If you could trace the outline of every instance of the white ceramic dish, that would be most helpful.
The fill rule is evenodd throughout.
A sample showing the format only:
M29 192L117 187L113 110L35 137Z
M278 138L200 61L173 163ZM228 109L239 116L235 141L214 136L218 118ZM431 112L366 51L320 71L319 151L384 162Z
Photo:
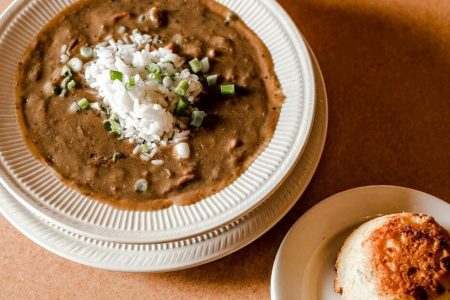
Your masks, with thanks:
M349 190L330 197L316 205L301 217L291 229L284 240L277 254L272 272L271 289L272 299L277 300L303 299L312 300L339 300L340 296L334 292L333 287L335 272L334 266L337 254L346 237L361 224L376 216L404 212L423 213L433 216L441 225L450 231L450 204L428 194L407 188L391 186L368 186Z
M318 164L324 146L327 128L327 106L325 89L320 74L320 70L316 69L318 88L317 111L310 138L303 154L293 171L282 185L270 198L247 215L216 230L187 239L167 243L145 244L134 244L105 242L68 232L37 217L31 213L15 200L0 187L0 212L19 230L32 240L52 252L66 258L79 263L99 268L118 271L137 272L153 272L172 271L191 267L213 261L240 249L262 235L280 220L298 200L310 181Z
M291 171L303 150L309 135L313 120L315 105L313 70L307 48L295 26L283 9L274 0L220 0L220 2L235 12L258 34L268 47L273 57L276 72L279 78L286 97L273 139L268 146L242 176L224 190L193 205L182 207L176 206L156 212L135 212L119 210L88 198L60 182L51 171L36 160L27 149L20 135L15 116L14 93L14 78L17 62L32 38L44 24L65 7L71 4L74 0L17 0L0 16L0 91L0 182L14 197L35 214L72 232L98 239L121 242L157 242L174 240L194 236L226 224L247 213L263 202L283 181Z

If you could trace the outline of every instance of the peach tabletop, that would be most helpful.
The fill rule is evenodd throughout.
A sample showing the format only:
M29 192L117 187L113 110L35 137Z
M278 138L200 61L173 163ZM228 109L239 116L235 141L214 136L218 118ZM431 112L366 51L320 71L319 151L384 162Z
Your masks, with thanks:
M218 261L192 269L164 274L139 274L117 273L98 270L67 261L35 245L0 217L0 299L195 299L199 298L222 299L268 299L270 294L269 287L272 264L278 247L289 228L310 207L327 196L352 187L375 184L389 184L405 186L425 191L450 202L450 13L450 2L438 0L380 0L376 1L340 0L280 0L310 43L321 65L328 90L330 112L328 139L320 165L307 191L291 212L274 228L251 245L238 252ZM1 10L9 4L11 0L0 0Z

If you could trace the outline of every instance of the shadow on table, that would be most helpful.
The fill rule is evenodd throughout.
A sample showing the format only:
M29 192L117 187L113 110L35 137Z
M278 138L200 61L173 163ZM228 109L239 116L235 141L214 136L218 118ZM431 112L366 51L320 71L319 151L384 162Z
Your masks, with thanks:
M271 268L278 247L290 227L304 212L320 200L337 192L357 186L376 184L389 184L406 186L426 191L450 202L450 186L448 182L450 169L450 18L441 12L450 10L450 3L445 4L441 1L430 1L428 6L420 8L420 1L395 1L385 0L372 4L355 1L325 0L288 1L279 1L285 6L310 43L321 65L328 91L329 105L329 130L327 143L321 163L306 193L286 217L273 229L251 245L221 260L192 269L166 274L140 274L151 280L156 277L184 282L188 285L196 285L205 290L217 287L236 288L249 290L266 289L268 295Z

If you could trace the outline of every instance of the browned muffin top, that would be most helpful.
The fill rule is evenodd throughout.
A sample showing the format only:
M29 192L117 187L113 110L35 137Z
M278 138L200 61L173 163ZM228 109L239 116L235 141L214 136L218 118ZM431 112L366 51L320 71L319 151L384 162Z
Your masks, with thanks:
M402 299L426 299L444 293L447 289L440 283L445 277L450 276L450 234L431 217L421 214L408 214L404 213L392 218L382 227L372 233L367 241L371 245L373 255L371 259L372 267L376 273L380 290L384 295L398 297Z

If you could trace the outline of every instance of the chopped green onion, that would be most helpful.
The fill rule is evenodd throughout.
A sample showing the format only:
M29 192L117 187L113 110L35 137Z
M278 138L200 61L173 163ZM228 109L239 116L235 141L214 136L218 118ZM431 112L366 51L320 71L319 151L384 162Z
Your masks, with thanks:
M92 48L87 46L84 46L80 48L80 52L81 56L83 56L85 58L89 58L93 56L93 50Z
M165 76L162 81L163 85L167 88L169 88L173 83L173 81L172 77L168 76Z
M163 78L161 73L151 73L150 76L150 78L154 79L158 81L162 80L162 78Z
M120 135L121 131L121 128L118 122L117 122L113 120L109 119L104 121L104 125L105 129L111 133L115 133Z
M146 144L141 144L141 152L144 153L148 153L150 149L148 145Z
M71 91L75 89L76 85L76 83L73 79L71 80L67 83L67 89Z
M79 109L83 110L88 108L90 104L89 101L85 98L83 98L77 102L77 105L81 108Z
M118 122L119 121L119 117L117 113L113 113L112 115L111 113L110 119L115 121Z
M155 64L152 64L148 66L147 65L146 69L149 73L156 74L160 74L161 72L161 67L159 65Z
M70 76L68 76L64 78L61 82L61 88L66 88L68 84L72 79L72 77Z
M70 67L68 65L64 65L61 70L61 77L71 77L72 75L72 73Z
M101 107L102 111L107 115L110 115L111 113L111 108L109 107Z
M202 71L202 65L200 61L196 58L195 58L190 61L189 60L189 65L191 69L194 73L198 73L198 72Z
M163 59L165 60L161 60L161 63L167 63L171 64L174 68L176 67L174 62L168 59Z
M112 157L112 161L114 162L118 162L117 161L124 158L124 155L123 154L119 152L115 152Z
M135 86L135 79L134 77L130 77L129 81L127 81L129 82L125 84L125 86L127 89L131 89L130 88Z
M122 72L113 70L110 70L110 77L112 81L117 80L122 81L123 77L123 76Z
M140 179L135 182L135 187L134 185L135 192L137 192L141 193L147 191L148 187L148 181L144 179Z
M95 103L90 103L90 108L96 111L102 111L102 108L98 102L93 102Z
M81 111L81 109L76 102L73 102L69 107L69 112L77 112Z
M226 85L221 85L220 87L220 91L222 95L235 95L235 85L233 84L230 84Z
M217 83L218 79L218 75L210 75L206 77L208 85L208 86L212 87L210 86L215 86Z
M189 102L187 98L183 96L178 100L174 113L177 116L179 116L184 113L184 112L187 108L189 106Z
M61 97L65 97L67 93L67 89L65 88L63 88L60 93L59 96Z
M111 123L111 131L109 132L114 133L116 133L114 134L120 135L122 131L121 132L121 128L120 126L117 122L113 121Z
M202 71L203 73L207 73L210 69L210 66L209 59L210 58L206 57L204 58L200 61L200 62L202 66Z
M202 125L204 117L205 117L205 112L203 111L195 111L192 113L190 125L195 128L199 128Z
M175 93L181 96L184 96L186 94L188 87L189 89L189 83L185 80L181 80L183 81L180 81L175 90Z
M161 69L159 65L155 64L152 64L145 67L145 68L149 73L154 74L159 74L161 73Z

